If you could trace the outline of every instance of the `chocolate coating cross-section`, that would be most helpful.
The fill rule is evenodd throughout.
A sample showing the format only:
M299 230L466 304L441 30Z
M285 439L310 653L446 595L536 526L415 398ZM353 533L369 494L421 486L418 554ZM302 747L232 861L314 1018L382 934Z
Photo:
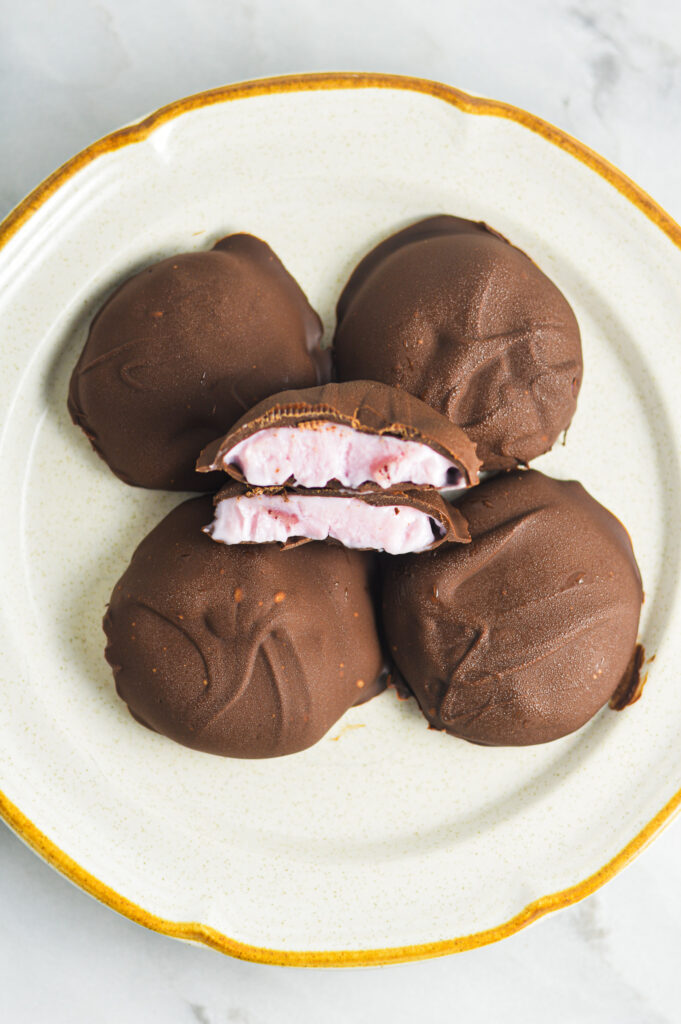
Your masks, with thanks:
M334 357L339 380L366 378L384 382L414 394L461 426L475 443L484 469L512 468L548 451L572 420L582 377L581 343L577 321L565 297L530 258L487 225L449 216L436 216L413 225L388 238L359 262L338 302Z
M491 479L466 494L458 506L468 521L472 539L468 546L448 545L422 555L386 561L383 588L383 622L391 655L431 725L473 742L492 745L524 745L550 741L578 729L604 705L633 668L642 595L641 580L629 537L621 523L575 482L555 481L535 471L517 471Z
M266 243L250 235L232 235L222 240L210 251L181 254L157 263L124 282L99 310L71 379L68 403L73 421L85 431L95 449L123 481L138 486L176 490L216 490L220 480L195 474L194 466L198 451L217 435L225 432L246 410L266 396L290 386L305 387L325 380L327 356L320 351L321 322L295 281Z
M305 486L322 487L332 483L355 487L368 483L389 486L395 480L395 486L470 486L477 483L479 464L474 445L462 430L430 406L408 393L374 381L357 380L277 394L264 400L239 420L227 435L214 441L204 449L197 463L200 472L224 469L237 479L258 485L274 485L303 482L295 479L254 479L244 472L237 455L245 443L260 434L265 439L271 468L276 468L272 459L278 446L291 468L297 464L309 473L323 472L323 477L305 482ZM353 467L347 465L348 458L367 473L366 477L338 479L327 474L337 465L343 466L346 473L352 474ZM443 475L439 478L410 480L407 468L426 470L424 476L439 470ZM387 442L384 452L374 443L379 439ZM362 452L362 440L373 446L370 451ZM339 449L340 459L334 459L333 443ZM391 452L391 441L397 442ZM406 470L400 474L400 463ZM419 448L424 454L419 461Z
M249 488L233 479L215 496L215 519L205 530L216 542L231 544L279 542L286 548L329 538L353 549L386 551L391 554L431 550L447 542L469 543L470 537L466 521L456 507L447 503L437 491L431 489L402 491L361 491L353 493L326 489Z
M300 751L317 742L348 708L380 692L383 661L376 630L372 592L372 556L331 545L313 544L285 551L274 545L228 547L214 543L201 531L213 513L210 497L200 497L179 505L142 541L114 591L103 623L108 640L106 656L113 669L118 692L138 721L184 745L209 753L248 758L272 757Z

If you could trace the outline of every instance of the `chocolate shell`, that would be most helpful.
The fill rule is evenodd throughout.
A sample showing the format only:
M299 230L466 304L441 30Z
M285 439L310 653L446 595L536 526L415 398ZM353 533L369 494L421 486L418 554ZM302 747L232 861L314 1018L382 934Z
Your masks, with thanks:
M516 471L485 482L464 496L459 506L468 521L472 539L468 546L450 545L419 556L385 560L383 587L383 621L389 651L398 669L414 693L431 726L476 743L494 745L539 744L566 735L585 724L631 676L636 656L636 640L642 600L641 580L629 537L621 523L575 482L555 481L535 471Z
M275 538L285 548L327 539L357 550L379 550L394 554L409 551L432 550L448 542L468 543L470 539L467 523L457 507L447 503L437 491L431 489L403 491L362 491L353 493L324 489L249 488L236 481L230 481L214 498L216 514L212 523L205 525L204 530L215 542L228 544L263 543L259 539L245 538L241 531L244 521L250 528L250 521L241 504L273 501L273 508L263 516L266 526L283 535ZM322 499L326 508L329 501L344 508L337 515L335 510L325 520L322 512L321 519L328 531L318 538L305 533L304 508L317 499ZM220 519L223 502L236 502L242 507L231 527L239 535L234 538ZM394 545L418 538L423 546L394 549ZM362 511L368 507L384 513L374 522ZM351 521L354 512L360 513L361 522L354 526ZM273 543L274 535L267 535L266 542ZM361 536L362 527L368 532ZM414 539L414 528L419 532Z
M107 638L106 658L112 666L118 692L138 721L180 743L200 751L241 758L273 757L301 751L318 741L349 707L373 697L382 687L383 658L376 633L372 591L372 556L330 545L312 544L284 552L275 545L226 547L212 542L201 530L212 514L210 497L200 497L177 506L138 546L129 566L115 588L103 623Z
M375 379L414 394L460 426L476 444L485 471L522 465L549 450L573 418L582 377L582 359L579 326L565 297L528 256L486 225L450 216L436 216L413 225L385 240L363 259L352 274L338 302L334 354L338 379Z
M266 396L290 386L306 387L327 379L328 355L320 351L322 324L295 281L266 243L252 236L241 234L224 238L210 251L180 254L153 265L124 282L104 304L91 325L88 339L71 377L68 405L73 421L85 431L95 449L122 480L133 485L174 490L216 490L221 480L194 473L197 452L216 436L225 432L246 410Z
M261 431L282 428L318 429L323 424L341 425L361 434L393 438L426 446L453 464L457 479L450 482L469 487L477 482L480 462L476 455L475 446L461 429L431 407L408 393L374 381L355 380L282 393L266 398L241 418L225 436L214 441L202 451L196 467L200 473L223 469L239 481L245 479L241 466L230 462L230 453L244 441ZM400 489L410 486L411 481L400 481ZM336 481L321 481L317 486L324 486L328 483L340 484ZM275 483L282 484L292 481L280 480ZM260 485L257 479L248 481ZM423 486L424 480L415 485Z

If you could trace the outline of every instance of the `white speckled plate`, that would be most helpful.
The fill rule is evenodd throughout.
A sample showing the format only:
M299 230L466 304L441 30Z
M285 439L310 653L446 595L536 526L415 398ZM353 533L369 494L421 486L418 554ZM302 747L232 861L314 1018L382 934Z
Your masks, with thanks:
M359 964L402 960L463 949L504 937L543 913L585 896L614 873L648 841L681 803L681 636L678 630L681 400L681 229L619 172L566 136L522 111L418 80L334 75L251 83L184 100L100 142L55 173L0 227L0 386L2 493L0 810L17 832L78 884L142 924L250 959L293 964ZM429 731L415 706L388 693L349 714L315 749L273 762L238 762L190 752L136 725L114 693L99 626L108 595L138 541L178 500L177 496L130 489L113 477L68 419L66 384L93 312L116 283L139 267L177 251L206 248L227 232L246 230L267 239L302 285L331 332L335 299L353 264L379 239L416 218L443 211L488 221L529 253L563 290L576 309L583 333L586 378L568 442L536 463L549 474L577 478L629 526L647 589L641 636L653 663L642 701L621 714L606 710L576 735L537 749L485 749Z

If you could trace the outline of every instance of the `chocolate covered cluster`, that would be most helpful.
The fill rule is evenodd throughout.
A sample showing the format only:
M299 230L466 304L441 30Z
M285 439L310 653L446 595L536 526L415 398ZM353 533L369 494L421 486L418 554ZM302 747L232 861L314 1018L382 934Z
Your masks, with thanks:
M125 482L143 487L210 492L179 504L139 545L111 597L103 625L117 690L137 721L193 749L235 757L272 757L303 750L319 740L347 709L376 695L390 678L414 694L430 726L479 744L522 745L554 740L580 727L614 696L621 707L633 691L641 654L636 642L643 592L631 542L622 524L575 482L556 481L526 467L571 424L583 373L578 323L565 297L527 255L483 223L438 215L390 236L359 263L339 299L332 354L321 347L321 321L288 271L265 243L249 235L230 235L209 251L179 255L153 265L122 284L96 315L70 383L68 410L107 464Z

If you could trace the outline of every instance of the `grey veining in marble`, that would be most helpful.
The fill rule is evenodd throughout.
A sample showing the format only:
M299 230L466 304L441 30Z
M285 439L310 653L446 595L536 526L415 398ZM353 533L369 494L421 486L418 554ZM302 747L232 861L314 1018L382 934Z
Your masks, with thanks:
M394 71L438 79L530 109L581 138L624 169L681 220L681 4L674 0L419 0L76 0L0 0L0 216L59 164L95 138L179 96L234 80L286 72L325 69ZM681 960L681 825L672 826L642 858L595 896L499 945L445 960L351 973L286 970L242 963L147 932L95 903L46 866L0 825L0 1020L18 1024L79 1024L85 1022L191 1024L356 1024L503 1020L507 1024L673 1024L681 1019L678 973Z

